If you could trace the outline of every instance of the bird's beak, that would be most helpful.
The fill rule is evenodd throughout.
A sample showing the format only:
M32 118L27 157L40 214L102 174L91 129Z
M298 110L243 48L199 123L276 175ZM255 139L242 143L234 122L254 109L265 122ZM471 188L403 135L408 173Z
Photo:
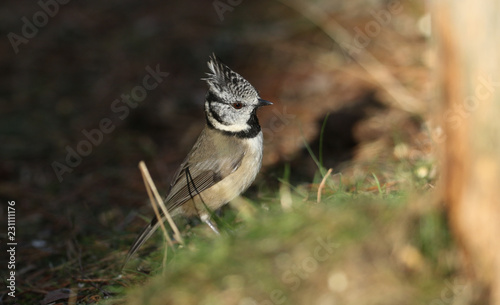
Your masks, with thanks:
M263 99L258 99L258 107L270 105L273 105L273 103Z

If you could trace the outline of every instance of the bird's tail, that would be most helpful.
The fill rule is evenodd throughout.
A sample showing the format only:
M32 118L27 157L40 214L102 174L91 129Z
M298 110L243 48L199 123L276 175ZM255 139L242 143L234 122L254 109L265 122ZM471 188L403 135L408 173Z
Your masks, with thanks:
M152 235L158 228L160 224L157 219L156 217L151 220L151 221L142 231L136 239L129 250L122 268L126 265L129 260L138 250Z

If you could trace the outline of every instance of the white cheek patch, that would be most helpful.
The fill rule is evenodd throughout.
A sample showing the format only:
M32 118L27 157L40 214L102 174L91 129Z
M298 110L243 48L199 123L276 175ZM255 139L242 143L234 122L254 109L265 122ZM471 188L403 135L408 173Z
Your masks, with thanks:
M225 131L230 132L236 132L245 131L249 129L250 127L247 123L240 124L224 125L219 122L214 118L213 117L210 112L207 112L207 117L210 122L216 129Z

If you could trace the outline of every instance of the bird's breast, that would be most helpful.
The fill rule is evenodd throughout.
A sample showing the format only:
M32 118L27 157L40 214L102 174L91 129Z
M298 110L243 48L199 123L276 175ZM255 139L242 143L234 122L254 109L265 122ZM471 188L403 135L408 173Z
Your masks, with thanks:
M256 137L244 139L239 139L241 142L236 145L245 145L244 156L239 167L234 171L220 181L209 188L200 193L203 199L203 203L199 200L199 196L195 196L195 204L198 208L194 209L192 205L184 206L182 208L185 214L190 215L203 210L205 204L212 210L216 210L236 197L246 190L254 181L261 167L262 161L262 156L263 138L261 131Z

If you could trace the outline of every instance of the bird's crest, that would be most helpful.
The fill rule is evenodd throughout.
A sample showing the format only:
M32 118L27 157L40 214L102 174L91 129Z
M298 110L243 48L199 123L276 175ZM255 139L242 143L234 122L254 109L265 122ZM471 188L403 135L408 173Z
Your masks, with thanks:
M258 95L254 87L245 79L240 75L232 70L218 59L213 53L208 62L208 66L210 71L204 79L207 83L210 89L221 96L224 96L223 92L230 93L242 97L253 96L257 97Z

